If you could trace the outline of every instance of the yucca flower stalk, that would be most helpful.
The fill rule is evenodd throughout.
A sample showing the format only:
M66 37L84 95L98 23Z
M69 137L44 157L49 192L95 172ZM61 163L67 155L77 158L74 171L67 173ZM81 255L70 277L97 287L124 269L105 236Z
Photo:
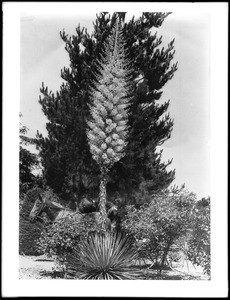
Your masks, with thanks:
M87 121L88 126L87 135L91 153L93 157L99 165L101 173L99 204L99 208L101 215L101 229L105 232L106 216L106 193L107 175L110 168L125 155L125 148L127 144L126 140L128 132L128 108L131 97L130 64L127 59L122 35L121 22L117 19L115 26L112 30L112 32L104 46L104 52L101 58L98 62L98 73L95 80L92 85L91 92L91 100L90 109L91 119Z

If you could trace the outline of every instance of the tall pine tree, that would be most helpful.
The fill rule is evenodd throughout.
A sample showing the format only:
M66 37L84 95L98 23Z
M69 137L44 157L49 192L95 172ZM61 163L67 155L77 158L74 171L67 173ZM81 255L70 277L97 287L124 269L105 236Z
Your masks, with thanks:
M132 63L133 100L129 110L128 124L130 129L126 151L126 155L112 167L108 177L108 192L111 196L117 191L131 200L133 193L143 187L149 192L166 187L173 181L176 171L167 171L167 167L171 162L166 163L162 162L162 152L157 152L156 148L170 137L174 121L166 113L169 106L169 101L162 104L157 103L162 94L162 88L173 76L177 68L177 64L172 64L174 53L174 40L165 48L159 49L163 38L151 33L152 27L160 27L169 13L143 13L141 17L136 20L132 18L129 22L125 23L125 13L115 13L111 16L106 12L98 15L94 24L94 31L90 34L79 25L76 29L76 35L69 36L63 31L61 36L66 45L65 49L69 53L70 67L62 70L61 75L65 82L55 95L43 85L41 89L42 96L39 101L42 106L42 110L48 119L47 127L48 137L44 137L39 132L37 136L41 159L44 167L44 175L49 186L63 196L73 199L79 199L83 193L91 192L97 194L99 185L98 176L100 172L98 165L92 158L89 147L85 130L86 126L86 121L89 117L90 85L97 70L97 62L103 49L103 45L114 26L117 14L124 21L122 30L128 52L128 58Z

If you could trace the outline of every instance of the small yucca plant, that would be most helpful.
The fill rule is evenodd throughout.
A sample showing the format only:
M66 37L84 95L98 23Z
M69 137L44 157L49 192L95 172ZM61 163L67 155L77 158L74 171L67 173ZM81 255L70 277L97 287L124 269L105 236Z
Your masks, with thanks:
M91 152L93 157L99 165L101 170L100 197L99 207L102 217L102 231L105 231L106 209L105 211L106 195L106 179L108 171L114 163L120 160L125 155L124 151L127 144L126 138L128 133L128 107L131 96L131 87L130 76L131 72L129 66L130 64L127 59L122 34L120 21L117 19L116 24L104 46L104 52L98 64L98 72L96 80L93 82L91 90L91 98L92 102L90 108L91 119L87 121L88 127L87 135Z
M81 264L81 266L74 261L74 254L72 257L71 262L69 266L72 271L75 269L78 274L78 279L112 280L139 279L140 273L131 268L131 264L133 263L137 256L136 250L132 246L130 240L123 236L119 233L113 233L108 232L104 233L97 233L89 236L87 240L83 241L75 252L75 257L77 257Z

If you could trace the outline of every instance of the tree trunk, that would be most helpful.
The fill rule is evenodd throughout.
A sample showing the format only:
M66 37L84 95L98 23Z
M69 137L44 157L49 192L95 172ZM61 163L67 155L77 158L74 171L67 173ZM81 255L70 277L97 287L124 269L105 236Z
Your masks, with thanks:
M107 217L106 208L106 190L107 178L107 174L106 170L102 169L101 170L101 174L100 187L99 204L99 210L101 218L101 230L104 234L106 230Z
M173 239L170 239L169 243L168 241L168 244L165 249L163 255L160 268L160 275L162 272L162 270L164 266L168 253L170 248L172 244Z

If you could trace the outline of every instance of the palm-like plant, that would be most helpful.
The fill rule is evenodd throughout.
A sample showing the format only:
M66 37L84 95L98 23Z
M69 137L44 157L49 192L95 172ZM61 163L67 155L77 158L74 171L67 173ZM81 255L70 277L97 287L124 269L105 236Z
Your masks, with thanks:
M139 279L140 273L131 268L131 265L137 256L137 253L130 240L119 233L111 233L108 232L104 233L97 233L89 236L87 240L82 241L77 250L74 251L74 254L69 262L69 267L73 272L74 268L79 279L113 280ZM78 261L80 260L81 265L77 264L73 256L78 257Z
M127 61L121 29L121 23L117 18L116 26L113 28L112 33L105 44L104 51L101 59L98 63L98 74L95 81L92 85L91 92L91 98L92 102L90 108L91 119L87 121L88 127L87 134L91 153L93 157L99 165L101 170L100 197L99 207L102 218L101 223L103 232L105 231L106 213L105 205L106 203L106 193L107 173L114 163L120 160L124 155L124 150L127 144L126 138L127 134L128 113L127 109L129 104L131 89L129 62Z

